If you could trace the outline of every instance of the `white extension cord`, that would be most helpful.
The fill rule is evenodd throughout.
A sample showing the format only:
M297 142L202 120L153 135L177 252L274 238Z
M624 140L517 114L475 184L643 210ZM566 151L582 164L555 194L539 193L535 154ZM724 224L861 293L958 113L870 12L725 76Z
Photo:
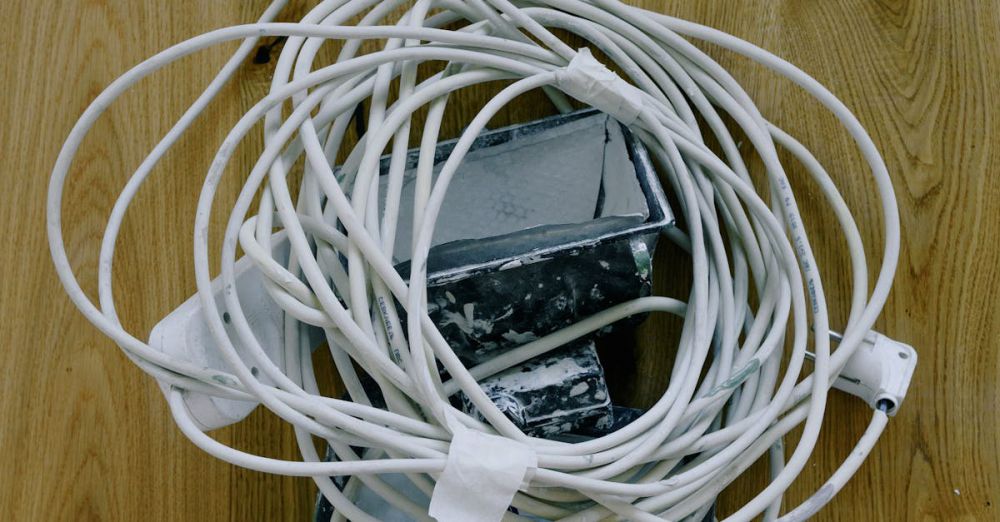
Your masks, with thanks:
M820 431L828 391L856 353L876 354L871 329L889 293L900 248L898 209L887 170L871 139L846 107L814 79L776 56L726 33L610 0L415 0L404 13L402 0L323 0L298 23L271 23L287 2L275 0L257 23L214 30L170 47L126 72L96 98L72 129L53 169L47 207L49 243L59 276L73 302L141 368L167 386L170 405L180 429L205 452L237 465L272 473L312 477L336 510L334 520L376 521L353 503L360 482L415 520L432 520L427 507L388 486L379 475L403 472L424 494L438 501L464 492L441 477L463 472L515 477L500 512L473 511L493 491L479 491L466 507L479 520L601 520L702 520L722 490L766 452L770 456L770 484L726 520L778 519L783 495L806 465ZM470 146L492 116L522 93L542 87L561 112L571 110L566 95L611 114L631 128L658 162L678 199L687 230L666 235L692 255L693 287L686 301L650 296L621 304L475 368L465 368L427 316L426 273L432 234L449 182ZM269 91L229 132L205 178L196 216L194 263L204 319L233 374L223 374L156 350L124 330L116 315L111 283L113 252L125 212L150 172L251 53L260 37L287 36ZM685 317L667 391L641 418L607 436L572 444L528 437L502 414L476 381L631 315L660 311ZM98 306L82 291L65 254L61 219L63 187L79 145L105 109L142 78L187 55L216 44L242 39L243 43L214 80L135 171L114 205L101 245ZM871 294L866 257L855 221L829 175L806 147L766 120L731 75L684 37L712 43L752 59L798 84L831 111L854 138L878 186L884 226L884 258ZM826 297L794 195L777 152L781 146L805 167L838 218L852 262L850 314L837 350L831 352ZM183 398L188 392L258 402L294 426L304 461L284 461L247 454L214 441L195 424ZM230 213L220 256L225 314L215 307L207 239L210 212L221 177L236 146L263 119L265 146ZM779 520L804 520L828 502L861 465L904 395L909 375L885 394L886 371L848 380L876 407L871 425L843 465L814 496ZM233 285L238 244L266 278L266 291L285 312L284 369L272 362L252 332ZM411 276L405 282L392 265L401 187L414 110L429 107L420 136L414 214ZM451 92L500 79L509 84L473 118L435 179L433 172L439 129ZM323 397L318 391L301 324L321 326L352 402ZM764 199L753 187L739 148L721 116L734 120L765 165L769 192ZM334 164L356 105L370 99L367 132L337 171ZM512 475L500 459L448 459L476 447L476 443L530 456ZM620 79L584 50L573 50L549 30L573 32L604 53L624 74ZM374 377L388 405L386 410L370 407L355 367ZM345 40L335 64L313 69L318 49L329 39ZM485 423L451 406L446 390L460 390L476 405ZM272 246L275 229L286 232L292 250L286 263L274 261ZM304 153L306 171L294 198L285 176ZM391 150L387 194L379 196L379 160ZM801 436L786 461L782 436L804 422ZM338 460L323 462L311 436L326 440ZM360 43L384 38L384 49L359 56ZM430 507L438 520L454 520L463 507L444 509ZM417 82L417 66L437 62L436 74ZM343 492L328 477L351 475ZM260 193L259 214L248 218L248 208ZM709 136L720 144L721 157L704 144ZM439 361L453 380L442 383L437 370ZM803 372L806 356L814 357L814 373ZM395 302L407 310L404 326L396 312ZM390 86L399 92L390 104Z

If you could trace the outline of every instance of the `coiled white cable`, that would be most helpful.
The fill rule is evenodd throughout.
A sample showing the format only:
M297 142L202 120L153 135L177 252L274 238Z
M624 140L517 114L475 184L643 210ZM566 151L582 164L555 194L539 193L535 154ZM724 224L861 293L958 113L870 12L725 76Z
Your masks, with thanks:
M771 484L726 520L778 519L782 496L802 470L816 443L830 384L870 330L887 298L899 252L899 214L886 166L860 123L838 99L805 73L760 48L716 30L608 0L416 0L323 0L298 23L271 23L286 2L273 1L258 23L215 30L175 45L127 71L96 98L72 129L53 169L47 207L50 248L60 278L73 302L142 369L171 387L169 401L179 427L196 445L222 460L266 472L313 477L341 518L376 520L353 503L358 480L416 520L430 520L426 508L381 481L381 473L404 473L429 496L445 464L456 423L528 445L537 455L538 468L505 517L595 521L613 515L627 520L701 519L720 492L770 448ZM693 285L686 302L667 297L648 297L621 304L474 368L465 369L427 315L426 264L434 227L452 175L489 119L521 94L543 88L560 111L572 107L563 91L626 122L657 160L680 205L687 231L667 235L692 254ZM113 253L125 212L152 169L221 89L262 37L287 36L269 91L229 132L205 178L196 217L194 267L205 320L233 373L227 378L159 352L124 330L116 315L111 283ZM651 311L681 315L685 319L668 390L640 419L609 435L576 445L527 437L498 410L477 384L479 380L628 316ZM105 109L141 79L176 60L210 46L240 38L245 41L204 92L134 172L113 208L101 246L98 307L81 289L63 248L61 215L63 187L78 146ZM866 259L857 226L830 176L806 147L766 120L731 75L685 38L704 40L748 57L797 83L829 109L854 139L871 170L882 205L885 244L882 263L870 295ZM776 150L784 147L808 171L838 218L852 262L851 309L838 350L830 352L825 294L793 191ZM180 398L188 391L258 401L295 427L304 461L292 462L249 455L216 442L197 428ZM209 265L208 224L216 189L235 147L262 121L266 143L229 215L221 253L226 315L236 337L232 339L215 305ZM237 245L267 277L267 290L286 313L284 369L274 365L254 336L233 287ZM405 282L392 266L401 184L414 112L428 108L420 134L410 279ZM436 179L432 174L434 151L450 93L500 79L510 83L470 121ZM300 324L321 326L352 402L320 396ZM886 424L885 412L876 411L870 428L852 455L817 495L781 519L798 520L815 512L833 496L860 465ZM768 194L758 195L723 115L735 122L766 166ZM549 29L562 29L586 39L622 71L627 83L561 41ZM341 165L335 163L356 105L369 99L368 130ZM354 364L376 380L388 409L371 408ZM330 38L346 41L335 63L314 69L317 51ZM483 423L452 407L447 396L461 390L486 418ZM379 160L387 149L391 154L385 212L379 213ZM287 264L272 259L273 230L285 230L292 248ZM304 156L305 172L294 201L287 177L291 165ZM802 435L786 461L781 444L784 434L804 422ZM327 440L339 460L322 463L311 435ZM275 385L265 385L235 350L237 344L250 353L255 367ZM358 55L362 40L386 39L381 51ZM802 366L810 344L815 355L814 372L806 376ZM342 492L328 476L354 476ZM452 381L440 382L437 363L446 367ZM247 216L256 195L261 195L257 216ZM405 329L393 303L407 310ZM433 73L418 82L418 66ZM721 155L705 145L717 141Z

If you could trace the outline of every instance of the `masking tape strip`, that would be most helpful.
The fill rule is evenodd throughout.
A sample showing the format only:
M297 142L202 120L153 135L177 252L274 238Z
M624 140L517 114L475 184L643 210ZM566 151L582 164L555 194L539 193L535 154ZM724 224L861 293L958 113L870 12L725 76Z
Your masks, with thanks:
M576 55L565 68L556 71L556 86L572 97L610 115L625 125L630 125L638 119L643 103L643 93L637 88L621 78L594 57L588 48L581 48Z
M537 455L531 447L516 441L466 428L456 422L452 423L453 436L444 470L433 491L428 513L440 522L497 522L502 519L518 489L529 480L537 466Z

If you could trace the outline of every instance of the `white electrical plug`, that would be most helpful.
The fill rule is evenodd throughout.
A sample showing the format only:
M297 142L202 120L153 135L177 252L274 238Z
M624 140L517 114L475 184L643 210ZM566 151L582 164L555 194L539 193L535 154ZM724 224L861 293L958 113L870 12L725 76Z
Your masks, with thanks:
M894 340L875 331L870 331L855 352L849 359L841 372L832 384L834 388L863 399L873 409L882 409L890 416L894 416L904 399L917 364L917 353L911 346ZM830 336L837 341L841 341L841 335L831 331ZM814 358L814 354L809 353L810 358Z
M215 341L203 317L202 302L195 294L158 323L150 333L149 345L174 357L192 362L203 367L231 373L231 369L217 348ZM263 276L247 256L235 263L236 290L251 329L272 362L280 368L284 368L284 340L282 322L283 313L264 288ZM192 416L203 430L216 429L241 421L260 403L214 397L189 391L184 397ZM229 330L222 290L222 279L218 278L211 283L218 312ZM288 243L283 234L276 236L273 245L275 259L288 258ZM252 365L252 358L245 354L239 343L235 343L237 350L248 365ZM258 378L266 384L273 384L263 373ZM169 394L169 386L161 383L164 393Z

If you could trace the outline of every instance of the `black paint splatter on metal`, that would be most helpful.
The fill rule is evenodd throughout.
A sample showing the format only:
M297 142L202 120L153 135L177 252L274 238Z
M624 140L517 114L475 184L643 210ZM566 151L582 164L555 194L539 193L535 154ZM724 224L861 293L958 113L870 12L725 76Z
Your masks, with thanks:
M459 277L433 279L428 286L428 314L465 365L472 366L485 362L508 350L547 335L616 304L651 294L650 256L645 242L640 239L624 239L577 246L544 255L528 255L501 267L468 272ZM635 318L623 323L636 323Z
M603 371L593 342L589 340L572 344L508 369L480 382L480 386L504 414L530 436L548 438L585 427L592 429L607 429L613 424L612 407ZM478 414L477 409L465 395L461 393L462 407L465 412Z

